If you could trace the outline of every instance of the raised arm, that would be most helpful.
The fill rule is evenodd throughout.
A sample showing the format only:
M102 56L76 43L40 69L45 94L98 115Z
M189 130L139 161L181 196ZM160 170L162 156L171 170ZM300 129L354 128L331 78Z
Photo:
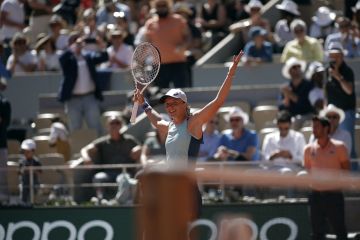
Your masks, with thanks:
M202 126L202 124L208 121L215 115L218 110L224 103L230 91L231 85L232 85L232 81L237 69L237 66L240 60L243 55L243 51L240 51L239 54L233 57L233 61L231 66L230 67L227 75L215 98L203 108L196 112L194 114L190 122L189 123L189 127L194 126Z

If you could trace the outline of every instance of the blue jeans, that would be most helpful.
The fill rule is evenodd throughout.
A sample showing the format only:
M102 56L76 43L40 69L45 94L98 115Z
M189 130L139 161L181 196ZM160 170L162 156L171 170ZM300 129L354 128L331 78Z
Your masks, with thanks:
M65 112L68 116L69 120L69 125L70 131L75 131L73 130L81 129L83 120L84 117L88 128L97 130L98 137L102 135L103 131L100 118L101 117L100 108L100 103L93 94L88 94L90 95L79 96L71 98L69 101L65 102Z
M352 141L351 158L357 158L357 155L355 149L355 110L348 110L343 112L345 112L345 118L343 122L340 125L341 128L349 132L351 136ZM360 143L356 143L359 144L360 144Z

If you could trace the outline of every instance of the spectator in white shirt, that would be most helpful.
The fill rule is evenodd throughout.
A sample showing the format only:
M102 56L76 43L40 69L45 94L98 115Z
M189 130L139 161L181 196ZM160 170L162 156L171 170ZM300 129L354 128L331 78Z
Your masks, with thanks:
M111 46L107 48L107 51L109 56L109 60L106 64L108 68L109 67L113 69L126 69L130 67L133 51L133 47L124 43L123 41L125 33L126 32L124 32L120 30L113 30L110 35L111 35Z
M316 14L312 18L313 23L310 25L309 36L323 40L325 40L328 35L333 33L335 32L335 28L334 24L336 16L336 14L329 9L329 8L325 6L322 6L317 9Z
M282 171L297 171L301 169L300 167L303 159L303 151L306 144L305 139L302 133L296 131L291 129L291 115L286 111L279 111L277 118L277 124L278 130L268 134L265 136L264 141L262 148L262 152L265 160L272 162L270 169L276 169Z
M327 107L322 110L319 114L319 116L328 118L330 123L330 132L329 134L330 138L340 141L342 141L345 145L347 149L349 154L351 153L352 145L351 136L349 132L339 127L340 123L345 119L345 114L343 110L339 108L332 104L329 104ZM310 137L309 142L311 143L315 141L316 140L313 134Z
M34 48L35 48L38 58L38 66L37 70L40 71L60 71L61 67L60 68L59 56L56 52L56 49L55 44L52 38L48 35L43 37L38 40Z

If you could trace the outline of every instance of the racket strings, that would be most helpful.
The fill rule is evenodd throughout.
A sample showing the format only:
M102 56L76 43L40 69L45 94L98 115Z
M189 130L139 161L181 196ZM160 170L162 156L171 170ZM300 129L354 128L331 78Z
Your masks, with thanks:
M136 48L134 54L132 64L132 72L134 77L137 82L141 84L145 84L151 82L156 77L160 67L160 58L158 53L156 49L150 45L144 45Z

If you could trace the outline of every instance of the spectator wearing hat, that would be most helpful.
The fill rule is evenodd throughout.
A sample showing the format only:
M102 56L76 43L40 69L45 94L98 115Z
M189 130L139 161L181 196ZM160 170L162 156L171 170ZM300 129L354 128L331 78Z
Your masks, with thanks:
M360 36L355 33L352 29L351 23L350 19L349 19L345 17L338 17L335 25L338 31L327 36L324 46L324 47L326 51L328 50L331 43L336 42L340 42L344 50L344 55L346 58L350 58L359 57L360 55Z
M325 68L322 63L315 61L310 63L305 75L305 78L311 81L313 85L312 89L309 93L309 100L316 113L323 109L324 105L325 96L324 95L324 78Z
M356 96L354 82L355 80L353 71L346 63L344 59L343 46L338 42L334 42L329 45L327 53L327 57L329 58L329 65L326 69L327 81L325 85L325 92L328 104L332 104L343 110L345 113L345 119L340 125L341 128L348 131L351 135L352 139L352 144L351 157L356 158L355 146L354 142L354 138L356 100Z
M288 110L291 116L296 118L294 123L294 127L296 130L300 128L305 120L309 119L313 112L313 109L310 103L309 98L309 93L313 87L312 83L304 79L303 74L306 66L305 62L293 57L286 61L286 62L282 69L282 73L285 78L290 80L288 84L283 85L280 90L280 101L279 110Z
M107 122L108 134L95 140L81 149L80 153L84 164L125 164L140 163L141 147L139 142L132 135L120 133L123 125L123 121L119 115L108 116ZM116 182L116 177L121 173L121 169L108 169L101 171L97 171L93 178L93 182ZM103 189L97 189L97 197L102 198L104 191ZM134 174L136 169L129 169L127 172Z
M84 11L82 17L82 26L80 23L78 27L81 27L81 31L84 38L85 45L84 48L85 51L99 51L104 49L100 49L101 44L97 43L102 40L102 35L100 31L98 31L96 23L96 14L94 10L95 9L89 8Z
M337 175L335 171L339 171L343 170L348 171L350 165L346 147L342 142L333 139L328 136L331 128L330 121L325 117L315 116L312 122L313 130L313 134L316 139L314 142L308 144L304 150L304 167L309 171L315 175L317 171L326 170L333 171L334 179L338 177L341 178L341 174ZM344 197L342 192L335 188L320 186L313 183L311 192L309 195L310 215L312 230L311 240L324 239L328 229L327 222L336 235L338 239L347 239L347 232L345 223L344 202Z
M200 17L197 19L197 23L204 32L204 36L211 36L211 43L209 47L210 48L216 45L221 39L225 37L226 32L227 14L225 5L218 0L208 0L203 3L201 9L200 13Z
M276 8L280 10L281 15L281 19L276 22L274 33L274 38L279 52L281 53L286 44L290 41L294 39L294 36L290 28L292 21L298 17L300 17L300 13L298 10L298 5L294 2L290 0L283 0L281 3L276 5Z
M290 28L296 39L290 41L286 44L281 56L280 61L285 63L289 58L294 57L298 59L303 60L307 62L316 61L323 61L324 52L321 44L318 39L310 37L306 35L307 27L305 21L298 19L296 19L291 22Z
M350 157L352 147L351 136L349 132L345 130L340 128L340 123L344 121L345 117L345 115L344 111L332 104L327 105L321 112L320 110L319 116L324 117L325 117L329 120L330 124L330 129L329 134L330 138L340 141L344 143L347 149L347 150ZM315 141L316 140L313 134L310 137L309 141L310 143Z
M47 36L40 38L37 42L34 48L35 48L37 54L38 62L37 70L40 71L60 71L61 67L60 68L59 56L56 52L56 49L55 44L52 38L48 35Z
M107 49L107 50L109 57L109 61L105 64L106 66L111 68L112 69L128 69L130 66L133 53L133 47L123 42L126 33L121 30L116 30L116 29L111 31L110 36L111 44Z
M179 15L172 12L173 7L170 0L156 0L152 2L152 6L155 10L156 14L147 20L145 24L145 29L144 40L149 42L156 46L161 53L161 65L158 77L154 80L154 85L160 88L169 88L171 83L176 88L189 87L190 83L190 77L189 75L187 61L185 53L188 48L190 37L189 29L185 19Z
M99 3L100 7L98 9L96 13L96 22L98 26L104 24L116 24L116 20L114 14L116 12L123 12L127 18L128 22L131 22L130 9L128 5L124 3L121 3L115 0L101 0Z
M54 147L56 148L56 152L61 154L63 155L66 162L70 160L71 156L71 149L69 139L69 132L65 124L58 115L54 115L52 119L51 120L52 123L50 127L49 142L50 147Z
M6 169L7 165L8 156L7 143L7 130L10 124L11 116L11 105L9 101L2 95L2 92L6 89L7 83L6 79L2 77L1 76L0 83L0 120L1 118L0 125L0 168L2 168ZM2 187L0 190L0 204L8 200L7 181L7 175L6 171L0 174L0 186Z
M127 44L127 45L134 46L135 37L133 33L130 28L130 23L126 17L125 13L123 12L114 12L114 16L116 21L115 29L119 29L123 31L124 33L124 38L123 42Z
M49 34L53 40L55 44L56 50L60 52L60 53L65 50L68 46L68 41L69 37L68 32L64 29L63 29L65 24L63 19L59 16L57 15L53 15L50 20L49 25Z
M12 53L8 59L6 67L8 71L9 71L14 75L21 73L33 72L36 70L37 66L37 60L36 56L31 53L28 48L27 41L26 37L21 33L16 33L11 42L12 52Z
M36 167L41 166L41 163L40 163L35 155L36 145L35 141L32 139L25 139L21 144L21 150L23 154L23 156L19 161L20 184L20 197L23 202L27 204L31 202L30 195L30 188L33 187L35 192L36 192L37 186L39 185L39 181L38 177L41 172L41 170L37 170L32 172L33 174L33 186L30 186L30 182L31 175L30 177L30 172L26 167L34 166Z
M315 14L312 18L312 23L310 26L309 36L313 37L314 38L320 39L324 41L325 40L327 36L335 32L336 30L334 26L335 21L336 17L336 13L332 11L328 7L324 6L320 6L317 10Z
M248 114L244 112L241 108L237 107L233 107L230 111L227 117L227 121L229 121L230 125L230 129L224 131L218 146L217 151L214 155L214 159L225 161L246 161L259 160L258 141L258 137L255 131L249 130L244 127L248 122L249 118Z
M59 59L63 75L63 79L60 86L58 100L65 104L65 111L68 115L70 132L82 127L83 119L84 118L88 127L96 130L99 136L102 134L102 126L100 120L100 102L103 98L101 84L98 73L95 66L108 60L108 55L106 51L96 52L82 52L84 44L83 38L77 33L73 33L69 39L69 49L62 54Z
M250 29L249 34L249 38L252 40L246 44L244 50L244 56L243 61L248 64L254 63L257 64L265 62L272 62L272 44L269 42L264 40L267 34L266 30L260 27L256 26L255 26Z

